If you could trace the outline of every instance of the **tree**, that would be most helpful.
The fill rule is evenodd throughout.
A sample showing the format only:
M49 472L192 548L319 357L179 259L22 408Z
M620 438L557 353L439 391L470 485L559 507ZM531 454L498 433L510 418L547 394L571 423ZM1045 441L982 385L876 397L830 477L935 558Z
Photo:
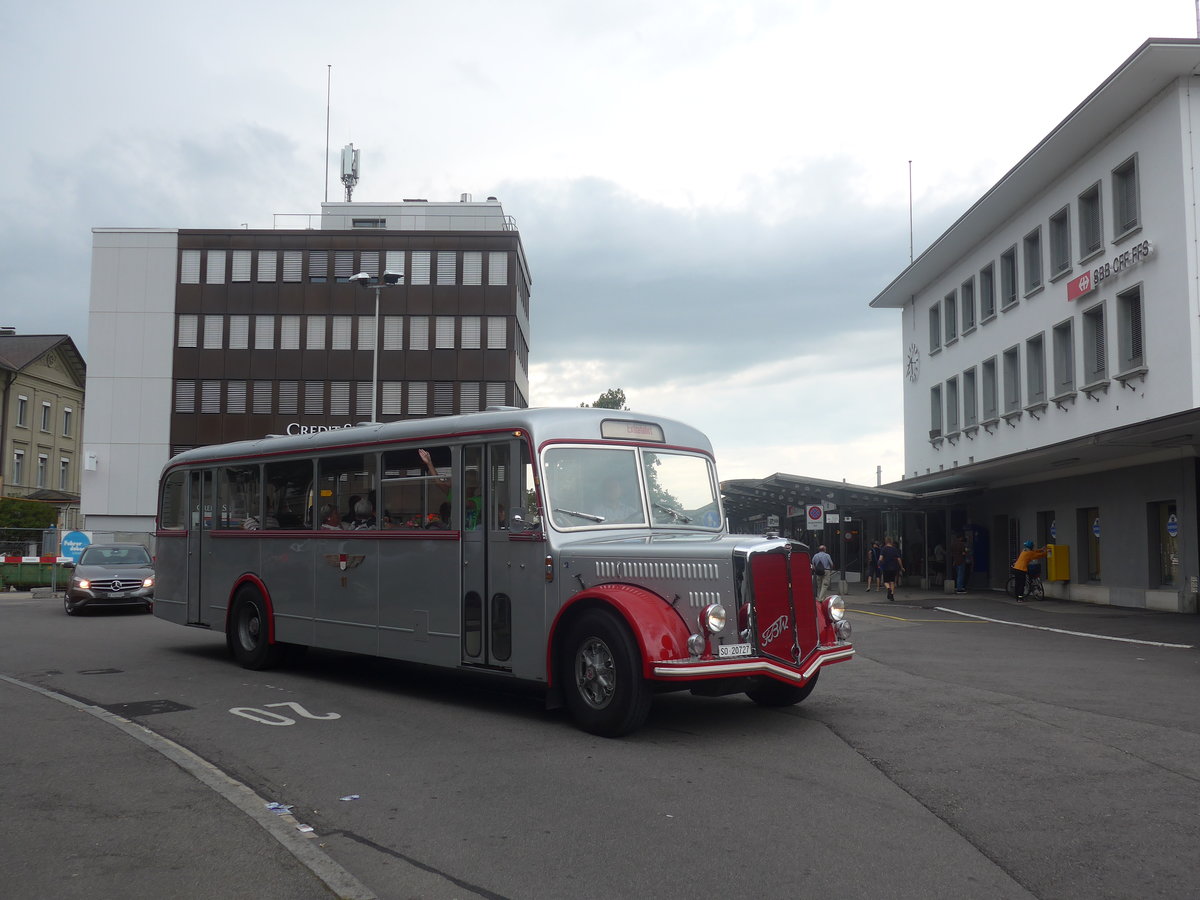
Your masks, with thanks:
M581 403L580 406L585 408L589 407L628 411L625 392L619 388L614 388L606 391L599 396L593 404Z

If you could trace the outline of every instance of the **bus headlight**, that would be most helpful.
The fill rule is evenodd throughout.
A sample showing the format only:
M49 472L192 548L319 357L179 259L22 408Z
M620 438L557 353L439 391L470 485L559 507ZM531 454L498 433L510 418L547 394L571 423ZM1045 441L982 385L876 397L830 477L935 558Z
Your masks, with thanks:
M704 609L701 615L700 620L701 627L711 633L716 634L720 632L724 629L726 622L726 612L724 608L720 603L715 604L711 604Z
M691 634L688 639L687 644L689 652L693 657L700 657L704 652L707 646L707 642L704 636L697 634Z
M845 608L843 599L838 595L831 595L825 600L830 619L834 622L841 622L845 617Z

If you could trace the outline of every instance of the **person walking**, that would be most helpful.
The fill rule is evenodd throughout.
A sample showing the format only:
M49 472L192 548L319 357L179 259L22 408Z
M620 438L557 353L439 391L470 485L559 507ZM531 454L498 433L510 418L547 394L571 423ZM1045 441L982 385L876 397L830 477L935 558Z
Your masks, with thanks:
M871 593L873 584L877 589L882 590L882 582L879 577L880 555L880 544L878 540L874 540L868 552L867 569L867 584L866 591Z
M819 603L826 596L833 569L833 562L831 557L828 553L825 545L820 545L817 552L811 559L813 573L817 580L816 589L816 598Z
M955 536L950 549L950 560L954 570L955 578L955 593L966 593L966 573L969 556L969 551L964 534L959 534Z
M1011 573L1015 578L1015 590L1017 602L1024 602L1026 598L1027 577L1029 573L1030 564L1035 560L1044 558L1048 555L1046 548L1036 549L1033 540L1026 540L1023 545L1023 549L1011 568Z
M895 601L894 592L898 578L905 571L901 554L891 538L886 537L880 552L880 577L887 590L887 600Z

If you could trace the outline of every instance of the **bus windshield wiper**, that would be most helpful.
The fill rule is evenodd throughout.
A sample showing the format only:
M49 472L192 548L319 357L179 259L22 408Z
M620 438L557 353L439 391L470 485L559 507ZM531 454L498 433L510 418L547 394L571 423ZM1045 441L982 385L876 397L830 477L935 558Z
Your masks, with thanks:
M653 507L670 515L676 520L688 524L692 521L690 517L676 510L660 504L655 503Z
M598 523L604 523L605 517L583 512L560 508L554 508L554 511L574 516L592 521Z

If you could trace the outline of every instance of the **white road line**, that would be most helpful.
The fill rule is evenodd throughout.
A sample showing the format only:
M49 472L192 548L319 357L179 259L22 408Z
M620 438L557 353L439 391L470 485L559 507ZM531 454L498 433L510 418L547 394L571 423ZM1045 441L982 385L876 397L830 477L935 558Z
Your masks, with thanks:
M993 623L1082 637L1119 642L1168 648L1189 649L1194 649L1194 645L1151 641L1080 632L985 617L947 608L934 607L938 611Z

